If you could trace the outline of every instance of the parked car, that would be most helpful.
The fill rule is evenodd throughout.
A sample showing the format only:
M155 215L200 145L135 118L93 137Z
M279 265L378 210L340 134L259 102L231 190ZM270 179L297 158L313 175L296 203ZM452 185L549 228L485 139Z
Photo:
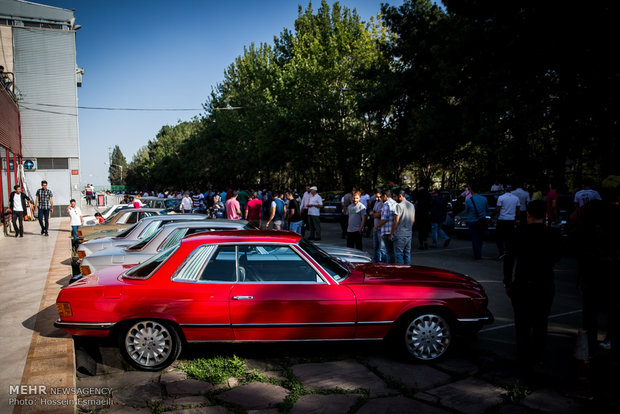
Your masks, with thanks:
M488 207L486 213L486 217L488 221L488 230L491 234L495 232L497 223L497 214L495 210L497 206L498 197L503 193L492 192L494 193L481 193L480 195L486 198L488 203ZM458 234L466 234L469 229L467 221L467 216L464 209L454 216L454 223L453 230Z
M96 252L82 259L80 267L81 275L85 276L100 270L108 266L121 264L128 265L137 265L148 259L159 252L179 243L182 238L188 235L202 232L220 230L240 230L255 229L245 220L203 220L183 221L164 225L153 233L147 238L136 242L130 246L117 246Z
M204 215L193 214L191 215L162 215L147 217L143 218L138 222L114 236L109 236L87 241L81 244L77 250L77 256L82 259L98 251L104 250L111 247L126 247L149 237L157 231L162 225L180 221L203 220L208 217Z
M118 204L110 206L101 213L104 220L106 220L117 213L117 212L121 210L130 208L130 206L126 204ZM83 216L85 226L91 226L95 225L100 224L98 219L93 215L89 216Z
M153 208L164 209L172 212L180 212L181 199L173 198L168 198L154 197L148 196L139 198L144 207Z
M368 253L364 251L357 249L347 247L339 246L332 245L323 243L316 243L316 246L320 248L329 254L347 262L355 264L360 263L368 263L372 262L372 256Z
M442 357L452 344L455 332L461 328L475 333L484 323L493 321L487 307L488 299L483 287L472 278L451 271L419 266L375 264L347 264L329 255L315 245L290 232L252 230L204 233L187 237L135 267L113 266L86 277L62 289L57 298L58 319L54 325L75 336L112 337L118 340L121 353L131 365L141 370L158 371L173 363L186 343L210 341L291 341L380 340L391 338L396 346L417 361L430 361Z
M343 193L339 192L326 192L321 194L320 194L323 200L323 206L320 210L320 218L325 219L338 219L342 214L342 204L341 200Z
M120 211L101 224L96 226L80 226L78 229L78 237L81 242L95 238L108 236L113 233L118 232L129 227L139 221L143 218L167 213L167 211L165 210L149 208L128 208Z

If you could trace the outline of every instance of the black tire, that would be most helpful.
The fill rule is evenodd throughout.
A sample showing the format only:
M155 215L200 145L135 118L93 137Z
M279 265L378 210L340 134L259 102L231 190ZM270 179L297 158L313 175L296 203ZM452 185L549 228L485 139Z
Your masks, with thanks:
M175 328L168 322L153 320L140 320L127 323L119 332L118 342L121 353L128 363L139 370L150 371L158 371L167 367L175 361L179 355L182 347L180 338Z
M452 328L446 317L434 311L430 310L414 313L405 319L396 333L397 342L402 348L408 357L416 361L425 362L436 360L445 355L449 348L452 341Z

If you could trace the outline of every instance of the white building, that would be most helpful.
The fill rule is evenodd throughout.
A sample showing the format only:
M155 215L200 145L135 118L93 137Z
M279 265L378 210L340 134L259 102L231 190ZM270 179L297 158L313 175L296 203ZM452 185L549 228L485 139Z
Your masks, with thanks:
M25 170L25 183L32 196L39 187L41 180L48 180L48 188L54 193L55 217L63 213L71 198L80 199L80 177L77 86L81 86L82 71L76 66L76 30L80 28L75 23L73 11L20 0L0 0L0 65L4 66L14 89L14 99L19 109L21 148L0 148L2 159L2 187L4 206L8 205L8 194L15 182L16 174L8 170L6 159L8 154L10 170L15 157L16 162L34 168ZM0 117L0 135L2 131L2 123L11 122Z

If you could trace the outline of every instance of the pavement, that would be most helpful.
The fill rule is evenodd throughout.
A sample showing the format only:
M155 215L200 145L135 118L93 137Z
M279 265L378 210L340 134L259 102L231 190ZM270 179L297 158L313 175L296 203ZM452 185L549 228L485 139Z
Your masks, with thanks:
M74 341L52 325L56 318L54 299L71 274L68 220L52 218L49 238L38 236L38 223L27 223L24 239L0 238L0 275L6 288L0 293L5 313L0 323L4 353L0 354L2 403L0 412L53 412L158 413L276 413L540 413L619 412L615 396L618 388L617 365L603 350L588 362L575 358L581 320L579 293L575 287L575 260L567 256L557 265L556 296L549 325L548 351L543 366L537 367L532 376L523 377L514 361L514 330L511 307L501 284L501 263L492 259L495 255L495 244L485 243L482 261L473 261L469 240L454 240L447 249L413 250L413 263L441 267L468 274L483 284L490 298L490 308L496 318L494 324L487 326L474 338L456 338L450 353L440 361L428 364L414 364L397 357L387 345L382 343L217 344L189 346L181 355L181 361L161 372L153 373L135 371L127 365L112 342L81 340ZM196 358L241 357L246 363L245 374L213 384L188 377L181 364ZM323 242L343 245L336 223L324 223ZM15 385L45 386L47 395L31 388L16 396ZM15 396L35 403L29 406L7 404ZM364 248L370 252L371 239L364 238ZM50 396L52 390L68 394Z

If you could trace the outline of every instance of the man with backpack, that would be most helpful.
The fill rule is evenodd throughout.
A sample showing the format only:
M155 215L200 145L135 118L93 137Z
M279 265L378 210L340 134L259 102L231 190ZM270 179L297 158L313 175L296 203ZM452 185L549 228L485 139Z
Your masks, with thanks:
M284 219L286 211L286 205L283 199L284 192L280 191L275 192L273 201L271 203L271 213L269 218L265 226L268 230L270 225L273 221L273 229L278 230L283 230Z

